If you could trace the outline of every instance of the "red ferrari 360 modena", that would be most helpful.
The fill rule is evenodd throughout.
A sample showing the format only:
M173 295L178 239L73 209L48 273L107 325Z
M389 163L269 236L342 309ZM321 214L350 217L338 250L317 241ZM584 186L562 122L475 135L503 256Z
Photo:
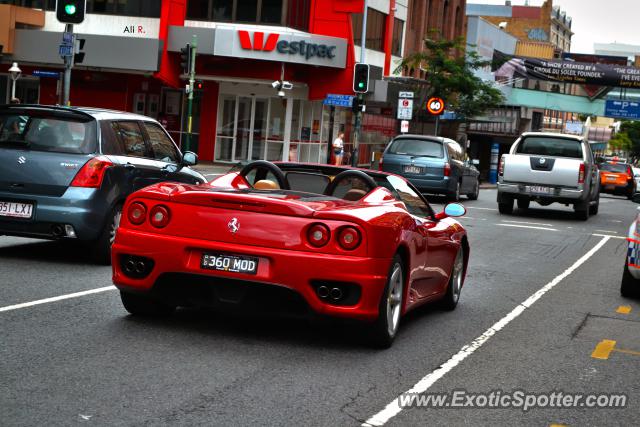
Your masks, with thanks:
M421 194L402 177L381 172L334 166L254 161L239 171L224 175L207 184L159 183L134 193L128 198L112 249L113 282L119 288L124 306L132 315L152 315L169 314L179 306L243 307L301 309L318 314L369 321L372 337L379 346L390 346L398 330L401 315L425 303L437 300L448 310L456 307L464 281L469 257L469 246L465 229L451 217L466 213L461 205L449 204L442 213L435 213Z

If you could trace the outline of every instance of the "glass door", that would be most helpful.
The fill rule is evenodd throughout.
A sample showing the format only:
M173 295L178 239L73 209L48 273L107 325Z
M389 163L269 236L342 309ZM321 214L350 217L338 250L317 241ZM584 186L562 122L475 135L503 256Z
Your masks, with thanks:
M235 138L234 157L233 161L249 160L249 147L251 142L252 130L252 98L239 96L237 104L237 124Z
M268 99L261 99L255 98L254 113L252 149L252 160L260 160L266 157L265 149L266 149L267 126L268 120Z
M221 95L221 100L220 104L215 149L215 159L219 161L233 161L233 148L236 131L236 95Z

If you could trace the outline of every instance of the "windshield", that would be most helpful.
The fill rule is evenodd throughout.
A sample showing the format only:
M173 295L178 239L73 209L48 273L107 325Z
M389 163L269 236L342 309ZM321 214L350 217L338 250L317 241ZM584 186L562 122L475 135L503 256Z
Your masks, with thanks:
M516 153L524 154L550 156L565 157L583 159L581 142L573 139L548 137L527 137L521 141L517 148Z
M25 146L34 151L60 152L65 153L88 154L96 151L96 126L93 120L83 121L65 117L43 115L39 112L36 116L32 116L28 111L17 113L0 113L0 148L14 145Z
M425 157L444 158L444 153L442 142L432 140L422 139L401 138L393 141L390 146L388 152L390 154L406 155L420 157Z
M628 165L627 165L623 163L605 163L601 164L600 169L602 171L618 173L627 173L628 171Z

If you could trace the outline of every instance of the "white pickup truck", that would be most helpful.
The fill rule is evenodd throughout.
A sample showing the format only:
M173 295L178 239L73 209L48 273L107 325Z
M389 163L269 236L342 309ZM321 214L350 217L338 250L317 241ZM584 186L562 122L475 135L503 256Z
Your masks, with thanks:
M599 172L589 144L585 138L578 136L553 133L536 133L532 132L523 134L512 146L509 153L501 157L498 174L498 194L497 199L500 213L509 214L513 213L513 204L516 200L520 209L527 209L531 201L535 201L544 206L554 203L560 203L573 206L578 219L587 220L592 215L597 215L599 206Z

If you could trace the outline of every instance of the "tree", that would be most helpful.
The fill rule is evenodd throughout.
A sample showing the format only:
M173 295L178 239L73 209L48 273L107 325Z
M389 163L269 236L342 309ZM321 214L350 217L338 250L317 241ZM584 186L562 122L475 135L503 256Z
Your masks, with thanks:
M396 71L419 69L426 70L426 76L422 84L421 92L423 99L419 105L424 105L425 100L432 96L437 96L444 99L447 104L447 109L466 119L479 115L492 108L498 107L505 101L501 92L490 83L484 81L475 75L474 71L491 66L491 61L483 60L475 51L471 50L465 53L465 42L463 37L452 40L445 39L438 37L424 39L426 51L411 54L404 58Z
M620 132L616 136L624 133L629 140L628 143L629 144L628 149L635 157L640 157L640 121L623 121L620 128Z
M618 132L615 136L610 139L609 144L610 149L617 152L624 151L628 152L632 150L633 143L629 135L625 132Z

